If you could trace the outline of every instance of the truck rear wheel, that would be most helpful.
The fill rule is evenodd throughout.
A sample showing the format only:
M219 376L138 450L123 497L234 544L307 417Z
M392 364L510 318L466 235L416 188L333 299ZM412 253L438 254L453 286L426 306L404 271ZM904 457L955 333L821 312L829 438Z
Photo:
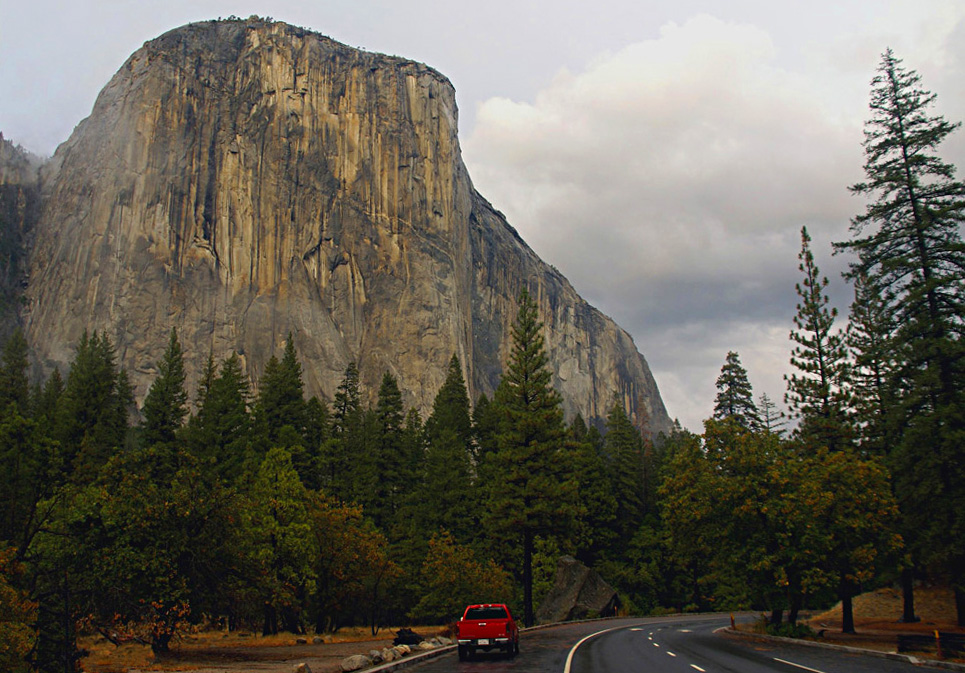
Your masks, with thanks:
M466 661L469 655L468 648L460 645L458 648L458 656L460 661Z

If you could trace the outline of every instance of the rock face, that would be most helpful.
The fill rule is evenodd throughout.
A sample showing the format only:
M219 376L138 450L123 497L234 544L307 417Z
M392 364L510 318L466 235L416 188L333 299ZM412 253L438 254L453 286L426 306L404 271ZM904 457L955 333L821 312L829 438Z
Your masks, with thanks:
M599 617L614 616L621 605L620 600L615 590L606 583L599 574L572 557L564 556L559 559L554 585L537 611L538 623L553 623L585 618L589 616Z
M445 377L451 354L459 356L472 397L493 392L508 356L518 293L526 286L539 304L556 387L564 396L566 413L601 419L617 393L635 418L649 417L653 431L668 430L670 421L646 363L627 334L581 298L561 275L538 259L495 209L474 190L460 155L454 90L446 78L422 64L353 49L311 32L280 23L249 19L190 24L147 43L127 61L99 96L93 110L42 169L42 211L31 242L25 325L42 371L67 364L84 329L108 333L141 399L152 381L171 327L176 327L187 355L188 382L192 385L209 352L218 358L237 351L254 382L292 331L303 366L307 392L331 399L349 361L357 361L364 387L373 395L385 370L396 375L407 405L427 410Z
M20 319L19 302L25 279L25 260L24 237L36 220L39 201L39 161L6 139L0 134L0 344L19 326Z

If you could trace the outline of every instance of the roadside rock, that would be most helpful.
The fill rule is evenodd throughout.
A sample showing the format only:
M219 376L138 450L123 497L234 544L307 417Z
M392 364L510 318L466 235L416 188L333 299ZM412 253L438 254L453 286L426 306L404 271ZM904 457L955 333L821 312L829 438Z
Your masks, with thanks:
M564 556L559 559L556 577L552 588L537 611L537 620L541 623L549 623L567 621L585 618L589 616L614 616L621 605L619 597L614 589L596 572L570 556Z
M354 655L344 659L341 663L341 670L346 673L362 669L367 667L373 665L373 661L368 656L362 655Z

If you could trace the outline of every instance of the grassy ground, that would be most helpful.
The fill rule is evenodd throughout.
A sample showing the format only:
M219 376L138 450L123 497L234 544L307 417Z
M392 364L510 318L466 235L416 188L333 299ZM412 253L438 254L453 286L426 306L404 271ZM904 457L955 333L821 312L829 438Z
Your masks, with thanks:
M290 673L292 660L312 661L312 671L338 670L338 664L342 658L387 646L395 636L396 627L381 630L377 636L372 636L368 628L346 628L324 636L324 644L312 644L312 636L298 636L286 633L273 636L262 636L248 632L209 631L185 636L173 643L169 655L156 659L147 645L132 643L116 646L101 636L91 636L80 639L79 646L90 653L82 660L83 671L90 673L126 673L130 671L263 671L267 673L278 671ZM416 628L415 631L426 637L437 635L441 629L437 627ZM299 643L296 639L307 639L308 643Z

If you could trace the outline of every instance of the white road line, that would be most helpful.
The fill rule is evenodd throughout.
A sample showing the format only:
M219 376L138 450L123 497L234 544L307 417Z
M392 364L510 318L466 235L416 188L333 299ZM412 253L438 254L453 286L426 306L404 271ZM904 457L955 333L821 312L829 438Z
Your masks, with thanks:
M702 673L706 673L704 669L694 664L689 665L696 670L701 672Z
M782 663L802 669L814 673L825 673L822 671L792 662L777 658L774 658L775 661Z
M658 643L654 642L653 644L654 646L659 648L661 646Z
M613 628L607 629L588 635L576 643L570 651L566 660L563 673L571 673L572 660L578 647L588 640L602 634L615 630L621 629L626 627L615 627Z
M667 651L667 654L672 657L676 657L677 655L674 653L670 651Z
M636 632L643 631L643 629L641 628L631 628L630 631Z

